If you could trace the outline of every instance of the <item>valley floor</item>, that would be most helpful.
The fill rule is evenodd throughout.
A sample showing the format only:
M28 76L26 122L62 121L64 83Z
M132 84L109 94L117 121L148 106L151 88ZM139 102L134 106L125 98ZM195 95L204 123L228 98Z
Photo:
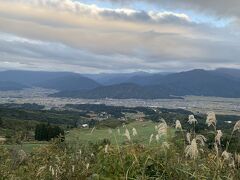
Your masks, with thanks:
M28 89L20 91L8 91L0 92L0 104L11 103L23 104L24 103L36 103L40 105L44 105L48 109L53 107L62 108L67 104L104 104L108 105L117 106L135 107L139 106L148 107L158 107L162 108L175 109L179 108L191 111L195 113L205 113L210 110L215 112L218 114L236 115L240 115L240 98L227 98L213 97L191 96L187 96L182 99L156 99L152 100L130 99L82 99L62 98L48 97L49 94L56 92L57 91L39 88L34 88L32 89Z

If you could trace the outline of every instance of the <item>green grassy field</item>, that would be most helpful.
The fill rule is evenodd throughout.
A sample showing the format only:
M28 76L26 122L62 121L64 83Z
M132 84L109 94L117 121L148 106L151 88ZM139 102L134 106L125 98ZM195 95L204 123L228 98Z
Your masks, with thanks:
M18 150L22 149L26 152L28 153L32 152L35 148L38 148L47 144L48 143L24 143L21 145L16 145L18 144L10 145L1 145L9 149L20 149Z
M155 125L157 125L158 124L151 122L153 121L148 121L142 122L136 121L129 124L124 127L119 127L120 131L120 135L118 132L118 128L114 129L103 128L99 129L94 129L92 132L92 129L79 129L81 128L71 130L66 136L65 142L74 144L76 143L80 144L84 144L90 142L94 143L99 142L105 139L109 139L113 145L117 143L121 144L127 141L126 137L124 135L126 128L129 130L131 137L132 142L137 142L143 144L148 144L151 134L156 134L155 129ZM29 153L33 151L34 149L47 144L47 142L31 142L29 143L24 143L21 145L3 145L6 147L10 149L12 148L17 149L23 149L24 151ZM132 128L136 128L138 134L134 137L132 134ZM155 137L154 135L152 145L156 144Z
M126 142L126 137L123 135L125 132L126 126L129 131L133 142L136 141L145 144L149 143L149 139L151 135L151 134L155 133L155 125L157 124L150 121L146 121L148 122L135 122L131 123L124 127L119 127L120 131L120 135L118 132L118 128L115 129L111 129L112 133L109 132L109 129L105 128L101 129L94 129L92 133L91 134L92 129L75 129L70 131L66 136L66 142L77 142L82 143L93 142L98 142L104 139L108 139L110 140L112 144L116 144L117 139L117 143L120 144ZM135 136L132 136L132 128L136 128L138 135L134 137ZM116 140L115 141L115 136L116 138Z

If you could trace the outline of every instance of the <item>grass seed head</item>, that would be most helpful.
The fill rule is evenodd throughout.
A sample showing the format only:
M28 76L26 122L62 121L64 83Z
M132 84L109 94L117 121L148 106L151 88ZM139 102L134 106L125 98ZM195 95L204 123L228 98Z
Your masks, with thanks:
M88 170L90 165L88 162L86 165L86 169Z
M235 153L235 161L238 166L240 165L240 154Z
M180 121L178 120L176 120L176 124L175 128L178 129L182 130L182 126Z
M225 161L229 161L231 158L231 153L229 153L225 150L224 152L223 150L222 156L224 160Z
M206 124L209 126L214 125L212 126L216 126L217 120L216 121L216 116L214 112L208 112L207 115Z
M154 136L152 133L149 139L149 143L150 145L153 139L153 135Z
M170 149L170 144L169 143L165 141L164 143L163 141L162 147L165 151L166 150Z
M197 140L194 138L191 142L191 144L186 147L185 152L186 157L190 157L190 158L195 160L198 156L199 154L198 148L197 145Z
M188 133L186 135L187 142L190 144L191 144L191 135L192 134Z
M129 140L127 141L131 141L131 137L128 129L126 128L124 136Z
M189 115L188 122L190 124L196 124L197 122L197 120L194 115Z
M90 134L92 134L94 132L95 128L96 127L93 127Z
M196 137L196 141L199 141L202 146L204 146L206 141L208 140L202 135L197 135Z
M238 131L240 131L240 119L235 125L233 131L233 132Z
M159 134L156 134L156 140L158 143L160 139Z
M136 128L133 128L132 130L132 134L133 136L137 136L138 134Z
M161 119L162 122L158 125L157 130L158 133L160 137L164 135L167 135L167 132L168 126L165 120L163 119Z
M51 172L52 176L56 175L55 174L55 172L53 168L52 167Z
M41 173L42 175L42 173L46 168L46 166L43 166L39 168L36 175L38 177Z
M104 151L107 155L109 148L109 144L106 144L104 150Z
M216 156L220 155L219 154L218 144L215 142L214 144L214 148L216 152Z
M217 130L217 135L215 137L215 142L220 145L221 145L221 139L223 135L223 134L221 130Z

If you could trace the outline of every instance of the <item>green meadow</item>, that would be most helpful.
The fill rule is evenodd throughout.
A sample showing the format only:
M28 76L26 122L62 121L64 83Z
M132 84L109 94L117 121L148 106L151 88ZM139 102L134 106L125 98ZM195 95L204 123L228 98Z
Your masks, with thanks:
M66 142L70 142L86 143L90 142L94 143L99 142L105 139L106 139L110 140L112 144L117 144L115 143L121 144L125 142L126 142L126 138L124 135L126 128L128 129L131 136L132 141L137 142L139 142L145 144L149 142L149 139L151 135L155 132L155 126L158 123L154 123L150 121L142 122L136 121L126 125L125 127L121 126L121 127L113 129L104 128L82 129L75 129L71 130L67 135L66 133ZM134 127L137 131L137 136L133 136L132 134L132 130Z

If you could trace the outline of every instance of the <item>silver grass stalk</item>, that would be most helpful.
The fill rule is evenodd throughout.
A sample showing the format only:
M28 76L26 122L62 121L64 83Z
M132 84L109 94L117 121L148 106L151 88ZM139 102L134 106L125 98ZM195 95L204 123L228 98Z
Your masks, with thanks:
M94 132L95 128L96 127L93 127L90 133L91 134Z
M51 170L52 176L56 175L55 174L55 172L53 168Z
M221 145L221 139L223 135L223 134L221 130L217 130L217 135L215 137L215 142L219 145Z
M109 145L110 144L106 144L104 150L105 153L107 154L108 153Z
M191 135L192 134L188 133L186 135L187 142L190 144L191 144Z
M119 127L117 130L118 135L121 135L121 132Z
M132 130L132 134L133 136L137 136L138 134L136 128L133 128Z
M222 156L224 160L225 161L229 161L230 160L232 155L230 154L232 153L228 153L225 149L225 151L223 151Z
M182 126L180 121L178 120L176 120L176 124L175 128L178 129L182 130Z
M126 128L124 136L129 140L127 141L131 141L131 137L128 129Z
M59 171L60 174L61 172L60 167L57 165L56 166L56 178Z
M238 166L240 165L240 154L235 153L235 161Z
M218 144L215 142L214 144L214 148L216 152L216 156L220 155L219 154Z
M167 135L167 132L168 126L165 120L163 119L160 120L163 121L159 124L157 130L160 137L164 135Z
M36 173L37 178L41 173L42 175L42 173L46 168L46 166L43 166L39 168L37 174Z
M52 170L52 166L50 164L49 169L50 173Z
M153 139L153 135L154 136L152 133L149 139L149 143L150 145Z
M196 124L197 122L197 120L194 115L189 115L188 122L190 124Z
M228 165L230 167L234 169L235 167L235 162L233 157L231 157L231 159Z
M90 165L88 162L86 165L86 169L88 170Z
M216 116L214 112L208 112L207 115L206 124L209 126L214 125L212 126L216 126L217 120L216 121Z
M191 141L191 144L186 147L185 151L186 157L190 157L190 158L195 160L198 156L199 154L198 147L197 146L197 142L195 138Z
M156 141L159 142L160 138L158 133L156 136Z
M235 125L233 131L233 132L238 131L240 131L240 119Z
M235 168L235 162L233 158L231 158L229 165L229 167L234 168Z
M27 155L25 151L21 149L21 150L18 151L18 154L20 163L22 163L27 157Z
M162 146L161 147L165 150L171 149L170 148L170 144L167 142L163 142Z
M82 152L82 150L80 148L78 153L81 158Z
M204 146L206 141L208 140L202 135L197 135L196 137L196 141L199 141L202 146Z

